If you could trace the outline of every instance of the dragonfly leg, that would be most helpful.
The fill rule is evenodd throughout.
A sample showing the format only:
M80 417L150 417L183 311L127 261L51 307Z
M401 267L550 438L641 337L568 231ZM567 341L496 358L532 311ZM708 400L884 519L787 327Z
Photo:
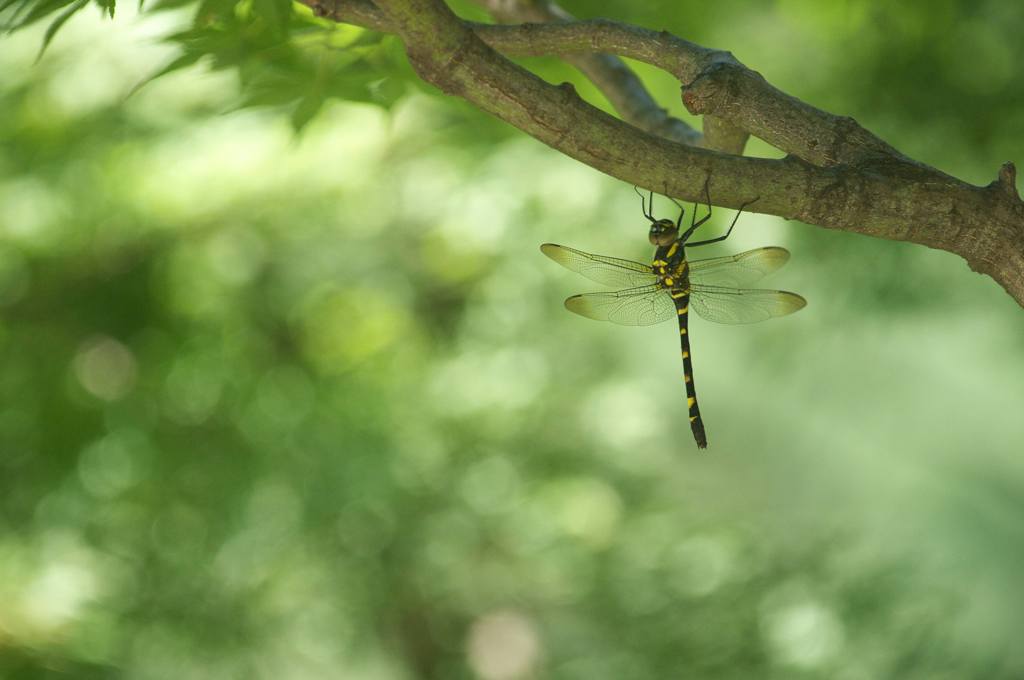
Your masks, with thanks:
M642 211L644 215L649 221L654 222L653 216L646 206L645 200L643 196L638 187L634 184L634 189L636 193L640 196L642 204ZM653 208L653 194L652 192L651 203L651 208Z
M705 203L708 209L708 213L706 216L696 223L695 228L700 226L710 218L712 211L712 206L710 200L709 186L710 176L704 182ZM695 204L694 209L694 217L695 217L698 204Z
M682 239L685 242L694 231L705 223L712 216L712 207L710 202L709 185L710 177L705 181L704 188L705 197L708 213L699 220L696 219L697 209L700 205L695 202L693 212L691 216L691 227L683 234Z
M684 206L682 205L668 193L668 186L667 181L664 184L664 188L663 195L668 198L674 205L680 209L680 213L676 221L676 226L677 232L681 226L681 222L685 212Z
M706 240L687 244L688 247L693 247L707 245L725 240L730 234L740 215L746 207L760 199L758 197L742 204L725 234L721 236Z

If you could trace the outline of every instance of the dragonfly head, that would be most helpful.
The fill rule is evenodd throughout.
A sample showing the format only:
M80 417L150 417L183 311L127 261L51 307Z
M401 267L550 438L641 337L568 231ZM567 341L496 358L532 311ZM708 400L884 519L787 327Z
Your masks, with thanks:
M659 246L669 246L676 240L678 232L678 228L672 220L666 219L659 219L652 222L649 232L649 240L652 245Z

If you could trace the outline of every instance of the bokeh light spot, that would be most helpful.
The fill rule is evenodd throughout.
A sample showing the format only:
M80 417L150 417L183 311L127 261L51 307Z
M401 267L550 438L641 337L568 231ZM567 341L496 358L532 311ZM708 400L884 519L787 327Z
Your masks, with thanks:
M113 401L126 395L134 387L136 376L136 361L132 352L124 345L111 337L97 337L86 341L80 348L73 362L74 372L80 383L89 393L105 401Z
M608 385L597 391L585 402L582 414L584 431L591 433L595 440L617 448L629 450L632 456L634 449L642 450L641 446L659 431L659 409L652 395L637 382L623 382Z
M266 256L266 247L262 239L254 231L247 229L218 231L206 244L206 255L212 272L225 283L231 285L241 285L249 282L260 271Z
M57 220L64 211L63 198L41 181L31 177L22 177L0 185L0 233L28 246L48 246L57 231L55 227Z
M78 471L83 487L92 495L99 498L111 498L132 486L140 476L139 464L133 456L132 437L126 437L119 434L111 434L85 448L79 458Z
M518 497L520 483L519 476L515 468L505 456L495 455L473 464L463 476L460 488L462 496L470 506L479 513L491 513L504 511Z
M546 487L542 496L543 502L553 514L558 524L565 533L578 538L593 548L601 548L607 546L614 538L619 527L622 511L622 503L618 494L612 487L599 479L588 477L582 477L553 482Z
M732 550L722 541L714 537L698 536L686 540L676 547L672 556L672 572L670 582L681 593L693 596L703 596L711 593L718 588L729 575L732 567L733 559Z
M61 531L50 531L40 543L38 555L39 563L32 573L32 577L20 594L19 607L27 633L48 636L74 621L86 605L99 594L100 583L96 573L93 553L84 546L75 534Z
M184 425L197 425L207 420L216 408L220 400L224 381L224 365L214 354L186 354L178 358L171 367L164 384L164 411L170 419Z
M762 603L761 614L762 631L774 656L783 663L804 668L818 667L835 657L842 648L844 641L844 630L842 624L832 610L808 593L798 584L785 584L767 595Z
M407 320L395 301L378 291L371 289L350 289L322 288L307 299L301 321L304 333L304 347L310 358L325 372L342 371L384 350L397 341L407 327Z
M486 615L476 620L471 627L467 647L467 654L470 666L479 677L485 680L513 680L526 677L536 666L540 658L541 648L539 636L532 621L522 614L514 611L498 611Z

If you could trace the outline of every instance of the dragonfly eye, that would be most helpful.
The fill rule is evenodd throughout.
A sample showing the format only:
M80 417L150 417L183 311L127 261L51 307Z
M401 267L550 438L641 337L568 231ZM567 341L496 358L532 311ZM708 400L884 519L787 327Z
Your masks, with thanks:
M652 245L659 246L666 246L670 245L676 240L678 231L676 226L671 220L665 219L654 221L649 231L649 240Z

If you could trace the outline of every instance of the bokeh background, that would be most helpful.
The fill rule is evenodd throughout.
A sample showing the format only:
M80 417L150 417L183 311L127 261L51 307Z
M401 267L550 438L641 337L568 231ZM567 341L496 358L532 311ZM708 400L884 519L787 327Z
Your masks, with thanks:
M687 426L675 330L666 325L633 330L574 317L561 308L564 296L596 287L546 260L536 248L545 240L638 260L650 257L638 198L626 187L415 81L395 41L314 20L302 9L287 42L261 34L240 3L222 37L247 36L225 47L198 30L185 36L196 7L166 3L143 12L120 5L111 21L92 6L71 17L36 63L48 20L0 39L0 678L485 678L838 678L1019 678L1024 676L1024 314L1001 289L950 254L749 214L709 256L783 244L794 258L770 283L804 294L810 305L797 315L747 328L691 324L696 378L711 448L697 452ZM911 156L979 185L990 182L1003 160L1024 161L1024 5L1001 1L636 3L565 1L578 17L610 16L730 50L781 88L828 110L851 115ZM607 105L579 76L553 59L524 63L552 81L572 80L595 105ZM661 103L685 118L672 78L637 65ZM731 211L716 210L709 233L727 224ZM754 140L750 154L778 155Z

